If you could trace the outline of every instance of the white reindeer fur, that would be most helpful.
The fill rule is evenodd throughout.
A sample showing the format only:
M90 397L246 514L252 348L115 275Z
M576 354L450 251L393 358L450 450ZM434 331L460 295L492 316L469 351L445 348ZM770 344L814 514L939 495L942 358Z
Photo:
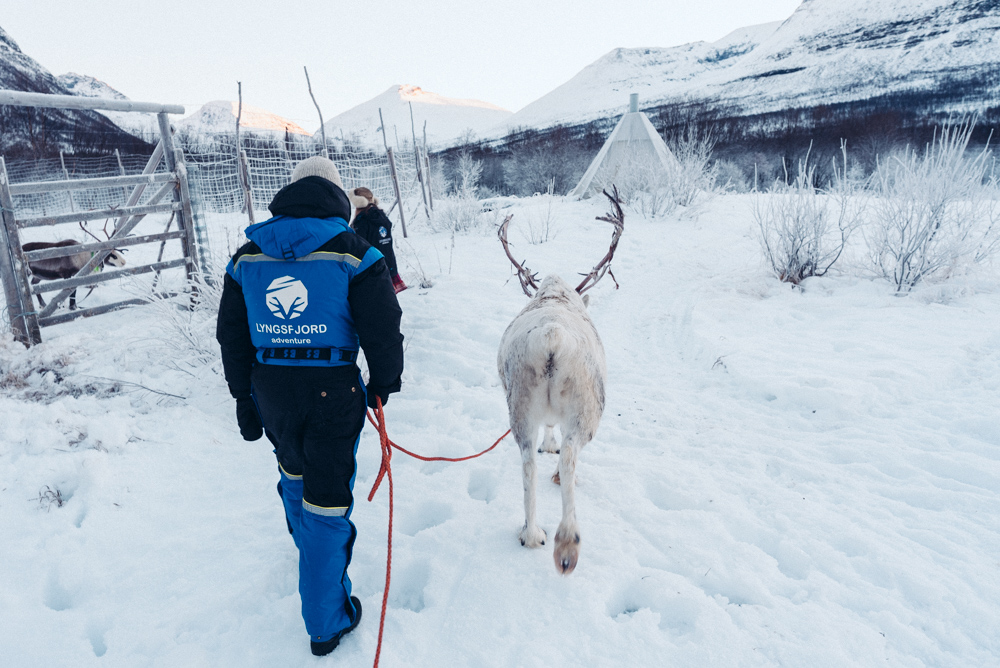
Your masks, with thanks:
M605 399L606 365L603 346L586 309L587 302L558 276L549 276L544 279L532 300L510 324L502 337L498 354L498 369L507 397L511 429L522 455L525 514L525 524L519 536L523 546L537 547L545 543L546 533L536 525L536 476L535 445L540 427L545 426L544 451L556 452L553 427L558 425L562 436L558 469L552 478L561 485L563 507L562 518L555 536L554 560L558 571L568 575L575 568L579 557L580 539L576 517L574 496L576 460L579 452L594 436L603 411Z

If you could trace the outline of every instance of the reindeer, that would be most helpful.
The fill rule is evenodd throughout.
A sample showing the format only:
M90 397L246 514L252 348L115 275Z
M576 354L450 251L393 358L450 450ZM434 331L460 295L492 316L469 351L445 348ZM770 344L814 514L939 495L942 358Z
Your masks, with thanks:
M32 285L38 284L43 280L52 280L72 278L88 263L94 253L81 252L75 254L52 258L30 261L28 265L32 276ZM30 242L23 244L22 249L26 252L45 249L69 247L82 244L75 240L62 240L55 242ZM104 266L123 267L127 263L120 249L109 251L102 262L94 271L100 271ZM76 290L74 289L69 298L69 308L73 311L76 307ZM98 241L102 240L81 224L81 229ZM37 294L37 298L42 309L46 306L41 294ZM111 238L105 227L105 235Z
M624 217L616 188L613 196L604 193L612 203L612 215L598 218L615 226L609 251L574 290L557 275L547 276L539 286L535 276L512 257L507 240L507 231L512 215L506 217L498 232L505 253L515 268L523 290L531 300L507 328L501 339L498 354L498 370L507 399L511 430L521 451L525 514L525 523L519 535L521 544L533 548L544 545L548 535L536 524L536 476L535 445L540 427L544 425L544 438L539 452L559 453L559 464L551 480L560 485L563 505L562 518L555 535L554 559L557 571L567 576L576 568L580 550L580 534L576 519L574 494L576 461L580 450L591 441L598 427L605 403L606 366L604 350L598 333L587 312L590 295L582 295L607 273L611 275L610 263L623 230ZM563 442L558 446L552 431L558 424Z

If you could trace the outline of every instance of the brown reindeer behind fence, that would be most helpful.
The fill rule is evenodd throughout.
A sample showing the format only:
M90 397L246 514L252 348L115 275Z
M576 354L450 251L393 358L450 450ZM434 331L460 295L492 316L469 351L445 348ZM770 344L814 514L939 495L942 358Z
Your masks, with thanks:
M34 286L44 280L55 280L72 278L87 264L93 253L82 252L60 257L30 261L28 264L32 277L31 281ZM81 245L77 240L62 240L55 242L32 242L24 243L22 247L24 252L54 248L60 248ZM101 270L103 266L124 267L126 262L121 250L111 250L96 271ZM69 309L76 309L76 290L74 289L69 298ZM45 303L41 294L37 295L40 306L44 309ZM81 228L91 236L100 241L100 239L91 233L81 223ZM110 236L105 229L105 233L110 240Z

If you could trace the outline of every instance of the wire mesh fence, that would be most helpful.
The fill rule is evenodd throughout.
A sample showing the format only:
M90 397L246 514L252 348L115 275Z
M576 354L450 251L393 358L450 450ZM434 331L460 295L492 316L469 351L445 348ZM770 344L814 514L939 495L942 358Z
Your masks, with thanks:
M201 245L200 255L220 261L242 243L242 230L248 221L244 191L241 183L239 153L235 135L193 139L181 133L175 136L175 143L184 150L192 199L196 216L196 235ZM409 144L394 150L395 166L402 201L397 203L388 156L385 152L338 142L328 142L328 154L336 164L346 190L363 186L371 190L394 221L399 221L399 208L403 209L407 222L423 212L423 197L416 167L419 151ZM290 182L292 170L298 162L319 152L320 146L311 138L272 137L252 135L240 136L239 149L246 153L253 209L265 214L274 195ZM113 154L96 157L63 156L59 158L8 161L7 167L11 183L18 183L140 174L148 161L149 155L123 155ZM123 206L131 191L119 187L20 195L15 198L15 207L20 215L42 216ZM147 188L140 203L144 203L156 189ZM167 168L161 163L158 172Z

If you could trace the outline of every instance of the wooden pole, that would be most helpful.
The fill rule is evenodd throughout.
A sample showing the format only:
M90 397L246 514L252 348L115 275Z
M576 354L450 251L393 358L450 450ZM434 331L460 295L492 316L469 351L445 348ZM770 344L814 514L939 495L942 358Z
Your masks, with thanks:
M386 134L384 121L381 106L379 109L380 127L383 137L384 148L388 151L389 147L388 148L387 138Z
M155 147L153 152L143 170L142 175L147 176L153 175L163 156L164 152L164 143L162 137ZM138 203L147 184L137 183L125 205L126 208L133 206ZM117 230L127 223L127 216L120 216L115 224L114 229Z
M236 153L238 158L241 149L240 142L240 131L239 133L242 110L242 101L241 82L238 80L238 112L236 120L236 127L235 131L236 143Z
M59 150L61 165L64 175L66 181L70 181L70 176L66 167L64 158L64 154L63 150ZM73 194L71 190L68 194L69 202L71 212L75 212L75 206Z
M412 102L408 102L411 119L411 129L416 169L417 171L417 178L420 185L425 211L428 219L430 219L430 213L426 191L423 178L420 154L420 150L416 139L414 117L412 107Z
M432 183L427 139L427 120L425 119L423 127L423 141L424 155L426 178L427 184L428 198L431 211L433 211L433 204Z
M252 194L250 184L248 162L246 154L243 150L240 143L240 126L242 111L242 101L241 82L238 81L238 112L236 122L236 148L237 166L240 185L244 195L244 205L251 225L255 224L253 208Z
M249 183L250 175L247 153L243 150L239 150L239 163L238 167L241 174L241 181L243 185L244 193L245 205L247 212L249 221L251 225L255 224L255 217L253 207L253 201L252 190Z
M187 174L187 170L183 153L178 147L175 151L175 172L177 176L177 196L181 204L180 215L180 222L186 235L182 243L184 256L188 261L186 272L189 280L199 272L199 265L196 251L197 245L195 237L193 208L191 202Z
M386 148L390 169L391 176L397 201L399 208L400 222L404 238L408 237L405 224L404 209L401 198L401 191L399 185L392 148L387 146Z
M140 175L117 177L99 177L73 180L69 181L45 181L27 182L9 185L12 195L19 195L56 192L66 190L82 190L132 186L160 184L173 180L172 175L165 173L150 173ZM131 200L130 206L136 203L139 199Z
M306 66L304 66L304 70L307 81L307 85L310 96L317 110L320 119L321 127L320 127L323 144L322 156L329 158L329 155L324 123L322 113L311 88L311 84Z
M0 89L0 105L74 109L130 111L156 113L184 114L185 110L183 106L136 102L128 100L80 97L81 96L33 93Z
M27 347L41 343L41 338L37 315L30 289L28 264L24 257L15 215L13 199L9 189L9 178L4 158L0 156L0 209L2 213L4 249L0 253L0 272L2 276L8 308L8 315L15 338Z
M428 198L430 206L431 211L433 211L433 200L431 174L429 156L425 151L424 157L425 163L425 169L427 177L427 186Z
M126 172L120 154L119 149L115 148L114 152L119 168L120 175L125 178ZM122 187L123 195L123 202L127 200L129 193L127 187Z

